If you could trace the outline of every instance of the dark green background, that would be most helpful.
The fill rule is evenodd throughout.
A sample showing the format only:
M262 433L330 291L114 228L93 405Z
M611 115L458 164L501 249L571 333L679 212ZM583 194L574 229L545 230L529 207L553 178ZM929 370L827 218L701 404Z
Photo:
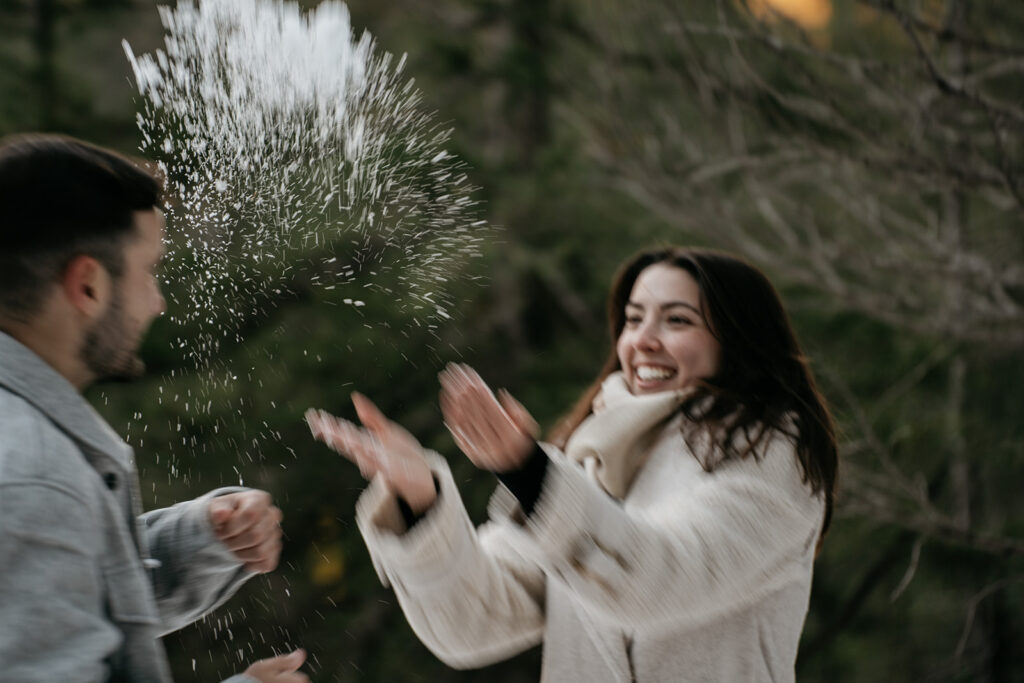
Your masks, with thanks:
M438 119L454 127L453 149L470 164L486 218L497 228L483 259L466 264L455 320L433 335L415 331L379 296L360 309L333 305L332 294L298 281L244 326L244 341L223 344L210 372L196 372L171 341L184 333L168 317L156 322L144 350L152 373L133 386L94 388L89 396L136 448L146 507L165 505L238 480L271 491L285 513L286 544L278 572L254 580L214 617L166 638L177 681L215 681L276 650L300 644L309 650L312 678L321 681L533 681L539 673L539 650L482 671L457 672L438 662L413 636L390 592L380 587L353 522L353 504L363 484L354 468L311 440L300 416L311 405L351 415L347 395L358 387L423 441L449 457L472 515L480 521L494 479L469 467L443 431L436 403L436 373L449 359L472 363L493 386L508 388L549 428L593 377L608 349L602 305L614 266L643 245L663 242L710 245L746 252L777 282L842 429L843 465L838 513L819 562L797 670L800 681L1024 681L1024 520L1019 492L1024 471L1024 313L1024 238L1020 157L1024 7L1019 3L836 1L830 25L807 36L784 22L756 25L738 2L535 0L359 0L349 3L355 28L375 34L382 50L408 54L408 68ZM133 90L121 38L142 54L161 45L156 6L142 0L0 0L0 134L38 130L62 131L130 152L138 146ZM901 214L871 225L850 218L861 208L850 196ZM1001 286L1005 316L986 315L983 298ZM794 238L784 240L764 209L771 201ZM210 379L226 371L238 376L226 389ZM167 283L170 308L181 283Z

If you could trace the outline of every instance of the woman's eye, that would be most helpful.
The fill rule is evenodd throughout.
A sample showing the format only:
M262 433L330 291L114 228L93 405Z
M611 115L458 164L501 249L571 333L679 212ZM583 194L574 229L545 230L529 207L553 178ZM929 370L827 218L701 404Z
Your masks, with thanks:
M625 318L625 324L634 326L640 324L642 321L642 316L636 315L627 315Z
M676 325L692 325L692 321L688 318L683 316L669 316L667 321L671 324Z

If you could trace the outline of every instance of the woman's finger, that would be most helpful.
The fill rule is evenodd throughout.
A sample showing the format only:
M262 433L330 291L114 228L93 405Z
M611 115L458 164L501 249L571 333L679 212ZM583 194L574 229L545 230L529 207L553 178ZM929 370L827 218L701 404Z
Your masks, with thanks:
M317 411L309 410L305 415L315 438L321 441L357 466L364 478L371 479L379 469L377 450L369 435L349 421L334 416L322 410Z
M483 422L488 422L493 419L496 413L500 414L500 408L489 389L476 372L467 366L459 364L450 364L450 383L453 399L459 406L464 416L463 430L480 430Z
M530 451L533 439L539 434L539 427L527 410L504 389L496 396L475 370L463 364L450 363L439 375L441 389L439 400L445 422L458 448L479 468L497 472L506 471L519 466Z
M336 424L337 434L346 448L353 461L359 468L362 475L367 479L371 479L379 469L380 454L375 441L365 431L346 421L338 420Z
M311 408L310 408L305 412L304 417L309 427L314 438L318 440L322 440L323 430L323 421L321 415L321 411Z
M346 456L354 456L358 455L357 451L363 447L358 428L345 420L331 416L326 416L322 422L323 440L329 446Z
M441 391L440 401L445 423L457 446L476 466L486 467L485 459L487 447L476 423L477 419L472 415L473 405L467 394L447 384Z
M353 392L351 396L354 405L358 416L365 428L379 437L392 428L392 423L388 419L376 406L371 400L358 392Z
M333 425L335 418L331 415L322 410L310 409L305 412L305 418L308 425L314 438L324 443L330 447L335 448L333 433Z
M465 365L450 364L440 376L442 387L440 401L446 424L457 445L476 466L493 471L502 471L516 466L522 460L522 453L532 440L530 435L537 428L526 410L509 396L505 402L498 399L475 370Z
M449 430L457 447L472 461L476 464L479 450L470 438L466 435L464 431L446 422L446 426Z
M518 428L490 388L474 369L464 366L461 370L468 386L466 400L467 408L471 413L470 418L475 434L481 445L493 453L498 453L503 449L509 439L515 436Z
M468 403L463 393L457 385L451 372L445 371L441 376L442 387L439 398L441 409L446 425L454 436L463 436L472 425L467 412Z
M505 389L501 389L498 393L498 399L505 411L519 430L534 439L538 438L540 433L539 425L526 408Z
M433 477L419 442L406 430L386 417L368 398L354 391L352 398L357 413L365 428L359 430L363 449L361 453L370 461L374 470L382 476L386 486L395 494L405 499L413 510L419 512L429 508L436 497Z

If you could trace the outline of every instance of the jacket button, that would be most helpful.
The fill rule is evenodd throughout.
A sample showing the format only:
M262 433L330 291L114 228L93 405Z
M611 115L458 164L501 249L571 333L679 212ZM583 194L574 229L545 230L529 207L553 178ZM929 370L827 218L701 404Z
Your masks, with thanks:
M114 473L104 473L103 478L104 482L109 490L113 491L116 490L118 483L118 476Z

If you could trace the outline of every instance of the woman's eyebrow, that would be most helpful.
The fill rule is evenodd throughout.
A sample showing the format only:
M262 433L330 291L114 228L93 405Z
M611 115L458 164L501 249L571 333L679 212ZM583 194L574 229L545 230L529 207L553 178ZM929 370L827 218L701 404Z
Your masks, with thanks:
M672 301L661 304L659 308L664 311L676 307L683 307L691 310L698 315L701 315L700 310L696 307L689 303L684 301ZM630 301L625 304L625 308L634 308L644 310L644 305Z
M691 304L687 302L681 301L670 301L672 302L667 302L661 305L661 309L664 310L676 307L683 307L691 310L695 313L699 315L701 314L699 309Z

